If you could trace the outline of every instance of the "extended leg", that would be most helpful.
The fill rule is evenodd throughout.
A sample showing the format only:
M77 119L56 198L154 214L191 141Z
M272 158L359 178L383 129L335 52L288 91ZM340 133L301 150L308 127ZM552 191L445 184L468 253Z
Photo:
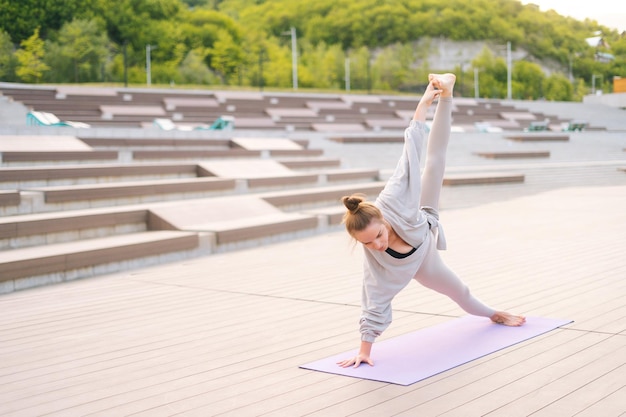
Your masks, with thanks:
M470 314L478 316L491 317L496 313L496 310L486 305L472 295L468 287L450 268L445 265L433 243L431 245L426 257L415 278L419 283L426 287L434 290L447 296L457 303L463 310Z
M502 311L497 311L488 306L472 295L469 289L453 271L445 265L438 252L434 244L431 245L422 265L415 276L417 281L426 287L434 290L447 296L457 303L463 310L470 314L478 316L489 317L493 322L509 326L522 326L525 322L525 317Z
M447 149L450 136L452 103L452 91L454 86L455 78L454 74L444 74L442 75L431 75L431 80L436 87L442 90L436 109L428 140L424 172L422 176L422 190L421 205L438 209L441 189L444 175Z

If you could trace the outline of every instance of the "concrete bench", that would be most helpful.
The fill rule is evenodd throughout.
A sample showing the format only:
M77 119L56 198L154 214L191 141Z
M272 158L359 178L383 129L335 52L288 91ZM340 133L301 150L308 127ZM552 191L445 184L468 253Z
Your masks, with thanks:
M176 204L159 206L151 209L151 222L155 227L198 232L213 233L218 251L225 245L262 240L278 239L298 232L315 230L318 226L317 217L295 213L285 213L263 200L253 196L238 196L219 198L194 200L187 202L183 205Z
M302 213L318 216L316 217L324 219L323 221L327 227L336 227L342 225L343 218L346 212L346 209L344 205L339 203L331 206L323 207L317 207L302 211L304 212Z
M356 104L379 104L383 102L380 97L372 95L355 95L345 94L340 96L341 100L347 103Z
M547 126L547 121L535 122L536 116L532 113L524 111L506 111L504 112L500 112L499 115L502 118L508 120L517 120L515 121L523 120L530 121L538 126Z
M353 108L350 102L335 100L336 101L324 100L310 100L306 102L306 107L307 107L316 111L323 110L348 110Z
M443 186L477 185L501 183L517 183L524 182L525 178L524 174L500 173L484 173L482 174L467 174L445 175L443 182Z
M522 135L506 136L506 138L514 141L523 142L539 142L560 141L569 141L569 135L556 135L530 134L527 135Z
M184 97L166 97L162 99L167 111L173 111L182 108L203 108L218 107L219 105L217 99L213 98L206 98Z
M55 135L0 135L0 152L53 152L84 152L92 151L91 148L75 136L63 135Z
M482 123L489 126L503 129L516 130L520 128L519 122L515 120L495 119L483 119L478 123Z
M268 117L240 117L236 116L234 123L235 129L274 129L277 127L276 122L272 119Z
M163 117L167 115L165 109L161 106L147 106L125 105L100 105L101 117L104 120L110 120L122 116L136 116L159 117Z
M486 158L495 159L503 159L526 158L543 158L550 157L550 151L494 151L492 152L476 152L475 154L482 157Z
M368 130L363 124L359 123L312 123L311 127L314 131L321 132L362 132Z
M15 289L25 288L37 285L39 280L58 281L59 273L74 279L93 274L85 269L106 265L176 252L192 250L199 246L199 238L197 233L176 231L153 231L100 238L19 249L0 252L0 282L14 281L14 285ZM33 282L14 280L32 278ZM55 277L45 279L51 275Z
M365 121L365 125L370 128L374 130L390 129L405 130L408 126L408 122L403 119L393 119L368 119Z
M58 100L63 100L67 99L67 96L82 96L86 97L95 101L96 100L103 97L118 97L118 90L114 88L98 87L74 86L60 86L56 88L55 98Z
M282 108L272 107L264 110L275 122L280 121L286 118L309 118L316 119L318 115L316 110L312 109L302 108L303 109L291 108Z
M257 102L265 100L262 93L249 92L229 91L215 91L214 95L220 103L224 103L230 101L249 101L256 102L253 104L256 106L260 105Z
M379 181L379 171L375 169L360 169L350 169L330 170L320 173L325 176L327 182L352 181L364 180L371 181Z
M37 187L29 188L28 191L41 192L44 196L45 203L54 204L72 202L104 200L112 200L156 196L166 194L209 193L234 191L236 184L234 179L202 178L124 182L104 184L92 184L65 186Z
M261 194L261 196L264 200L277 207L290 210L299 209L309 209L315 207L326 206L330 204L336 204L343 196L358 193L362 193L373 197L377 196L384 187L385 181L376 181L378 182L353 184L337 186L322 187Z
M223 161L215 160L217 161L204 162L199 164L201 171L207 175L223 178L232 178L245 181L248 189L268 188L277 187L290 187L315 184L319 181L318 174L305 174L295 172L285 166L274 160L268 159L245 159L243 160Z
M302 150L303 146L296 142L290 139L284 138L251 137L236 137L231 139L232 146L244 149L257 151L270 150L268 151L279 150Z

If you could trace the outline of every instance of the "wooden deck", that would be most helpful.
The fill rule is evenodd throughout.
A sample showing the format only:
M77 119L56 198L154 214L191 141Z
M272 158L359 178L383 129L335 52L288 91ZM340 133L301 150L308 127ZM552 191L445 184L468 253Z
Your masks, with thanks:
M614 185L560 188L464 207L447 209L441 213L450 249L442 254L481 299L497 307L529 315L573 319L570 325L406 387L298 369L299 365L357 347L362 251L339 232L127 272L0 295L0 416L13 416L263 416L564 416L615 417L626 414L626 200L626 183ZM394 300L395 319L383 339L440 323L464 313L443 297L412 283Z
M449 246L441 256L467 282L477 296L493 306L527 315L571 319L574 323L406 387L303 370L297 366L358 347L362 253L341 230L281 242L113 273L102 265L97 277L0 294L0 417L30 416L147 416L286 416L364 416L626 417L626 201L626 152L623 133L579 132L566 141L519 142L500 134L466 134L452 137L448 160L447 179L486 174L523 175L524 182L443 187L441 219ZM349 169L391 169L397 159L401 143L340 143L313 136L313 149L324 147L326 158L306 159L289 157L281 162L291 169L339 169L339 156ZM382 340L448 321L464 314L453 302L413 282L394 300L394 324L382 335ZM550 158L481 158L473 152L486 149L494 152L550 150ZM285 207L294 202L286 191L273 191L264 196ZM16 192L9 191L1 200L15 205ZM313 216L317 209L302 208Z

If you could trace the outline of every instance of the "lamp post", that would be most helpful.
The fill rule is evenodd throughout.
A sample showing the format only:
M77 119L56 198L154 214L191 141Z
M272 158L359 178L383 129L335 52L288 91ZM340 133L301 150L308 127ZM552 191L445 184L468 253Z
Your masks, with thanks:
M511 100L512 98L512 67L511 46L511 41L507 42L507 99Z
M479 70L478 68L474 68L474 93L475 99L478 99L479 97Z
M345 89L348 93L350 90L350 59L348 55L346 53L345 62Z
M147 85L150 86L151 84L151 50L158 48L156 47L158 46L148 44L147 46L146 44L146 77Z
M596 79L602 79L602 75L600 75L592 74L592 94L596 94Z
M296 29L292 26L289 32L283 32L283 35L291 35L292 61L292 75L293 89L296 90L298 89L298 85L297 62L297 46Z

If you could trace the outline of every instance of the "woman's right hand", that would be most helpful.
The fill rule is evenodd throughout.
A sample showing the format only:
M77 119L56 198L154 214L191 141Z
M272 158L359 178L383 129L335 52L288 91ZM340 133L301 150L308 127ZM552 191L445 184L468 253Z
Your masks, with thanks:
M369 357L371 356L361 353L360 353L355 356L351 358L341 361L336 363L343 368L347 367L352 366L356 368L362 363L366 363L370 365L370 366L374 366L373 360Z

